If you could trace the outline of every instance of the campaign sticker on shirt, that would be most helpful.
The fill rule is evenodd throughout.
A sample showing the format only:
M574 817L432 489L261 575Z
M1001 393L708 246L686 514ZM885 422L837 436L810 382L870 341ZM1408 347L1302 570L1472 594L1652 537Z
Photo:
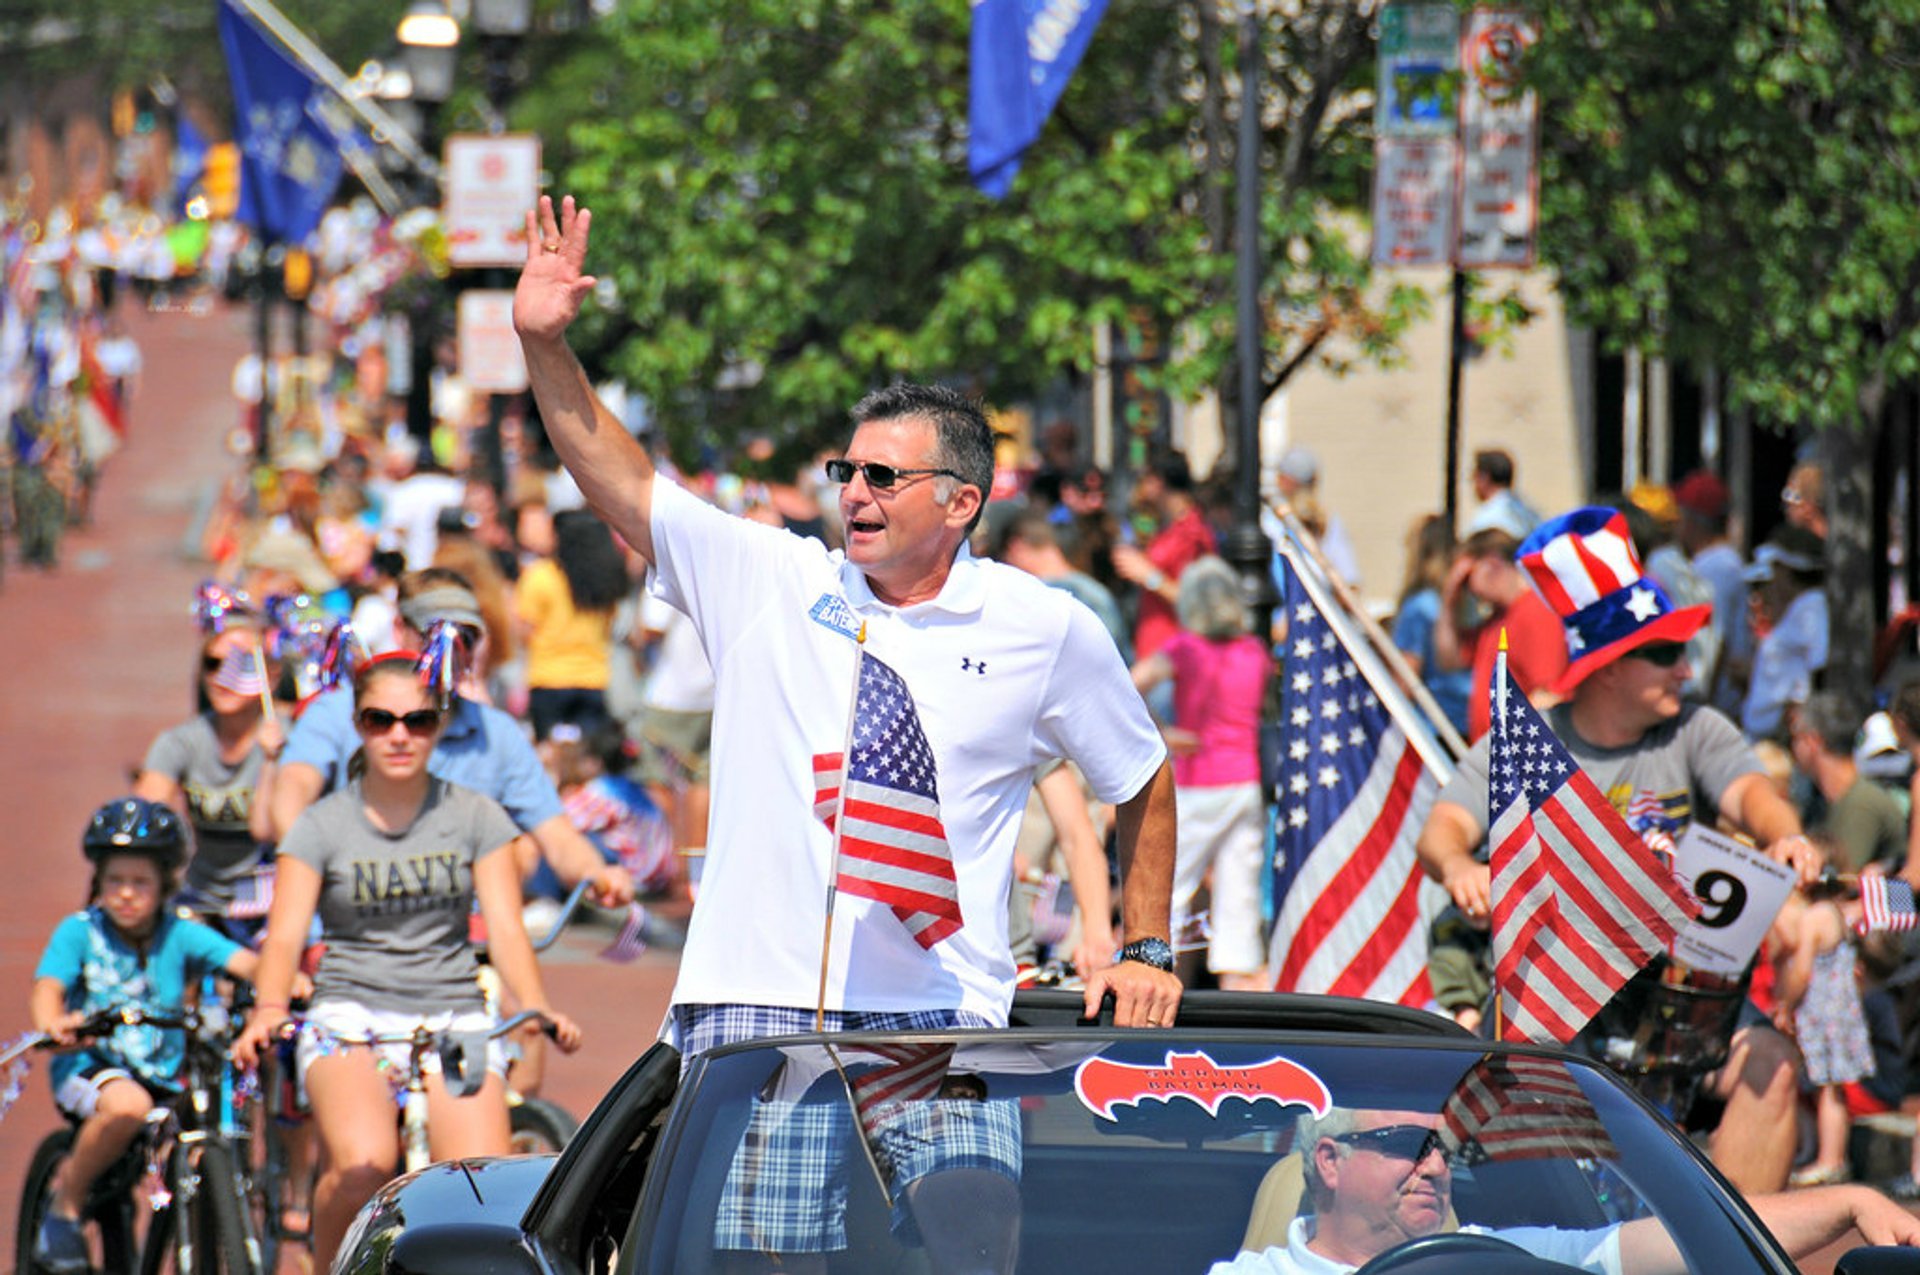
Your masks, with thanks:
M1675 877L1700 901L1701 913L1676 934L1673 957L1699 970L1736 977L1744 971L1797 880L1793 870L1740 843L1696 823L1689 825L1678 842L1675 858Z
M1182 1100L1196 1104L1215 1117L1228 1098L1302 1106L1323 1117L1331 1107L1330 1090L1314 1072L1279 1055L1254 1064L1220 1065L1202 1050L1184 1053L1169 1049L1162 1064L1130 1064L1095 1056L1075 1070L1075 1093L1083 1104L1101 1119L1116 1120L1115 1109L1151 1101L1166 1103Z
M852 640L858 640L860 623L846 602L836 594L824 593L813 605L809 612L810 618L817 623Z

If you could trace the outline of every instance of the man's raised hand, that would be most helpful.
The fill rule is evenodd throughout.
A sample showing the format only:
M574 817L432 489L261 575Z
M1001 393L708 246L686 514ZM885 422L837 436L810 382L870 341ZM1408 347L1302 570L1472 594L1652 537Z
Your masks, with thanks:
M515 291L513 314L515 329L524 340L559 340L576 315L586 294L594 288L598 280L583 273L592 214L586 209L577 209L572 196L563 197L557 215L551 196L541 195L537 208L526 213L527 260Z

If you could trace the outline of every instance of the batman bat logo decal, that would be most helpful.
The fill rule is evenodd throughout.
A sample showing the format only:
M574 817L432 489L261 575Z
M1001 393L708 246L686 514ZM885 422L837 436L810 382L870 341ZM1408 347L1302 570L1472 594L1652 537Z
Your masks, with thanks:
M1317 1075L1287 1058L1275 1057L1256 1064L1221 1066L1203 1051L1184 1053L1169 1050L1161 1065L1128 1064L1096 1056L1081 1064L1075 1075L1075 1091L1082 1103L1098 1117L1114 1121L1116 1108L1150 1100L1166 1103L1179 1098L1195 1103L1216 1117L1224 1100L1235 1097L1251 1102L1266 1100L1304 1107L1323 1117L1332 1106L1329 1089Z

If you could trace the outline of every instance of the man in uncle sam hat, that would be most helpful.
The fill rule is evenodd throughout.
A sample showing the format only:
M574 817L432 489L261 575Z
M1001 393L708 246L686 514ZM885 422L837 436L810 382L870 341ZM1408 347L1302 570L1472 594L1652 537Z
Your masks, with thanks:
M1684 642L1711 618L1711 606L1676 607L1656 580L1642 571L1622 515L1614 509L1590 506L1550 519L1528 536L1515 555L1536 589L1560 617L1568 648L1569 666L1551 689L1566 698L1544 716L1572 756L1634 829L1656 844L1675 837L1692 819L1723 820L1810 881L1819 869L1819 854L1806 840L1796 811L1776 793L1735 724L1713 708L1682 700L1681 689L1690 675ZM1710 1143L1714 1162L1748 1194L1782 1189L1795 1151L1793 1049L1750 1005L1733 1039L1729 1060L1706 1085L1727 1106ZM1416 846L1421 862L1471 924L1486 926L1491 915L1491 878L1485 843L1488 796L1489 740L1481 739L1440 793Z

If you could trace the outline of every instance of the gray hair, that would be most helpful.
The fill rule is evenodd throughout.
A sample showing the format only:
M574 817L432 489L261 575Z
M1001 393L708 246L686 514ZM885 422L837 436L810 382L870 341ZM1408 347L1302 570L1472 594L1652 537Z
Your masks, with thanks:
M936 438L933 465L959 475L958 479L942 476L936 478L936 497L942 505L950 501L961 484L974 486L980 493L981 505L966 529L969 536L984 514L994 475L994 436L980 403L949 387L902 382L869 393L855 404L850 414L855 425L899 419L923 419L934 427Z
M1353 1109L1335 1106L1322 1116L1307 1112L1297 1119L1292 1147L1301 1157L1303 1175L1308 1193L1317 1209L1329 1195L1328 1189L1314 1169L1313 1151L1322 1138L1338 1139L1357 1130L1356 1113ZM1345 1144L1340 1144L1342 1155L1348 1153Z
M1194 560L1180 576L1176 607L1177 617L1182 627L1210 640L1225 640L1248 633L1251 622L1238 574L1222 559L1210 555Z

